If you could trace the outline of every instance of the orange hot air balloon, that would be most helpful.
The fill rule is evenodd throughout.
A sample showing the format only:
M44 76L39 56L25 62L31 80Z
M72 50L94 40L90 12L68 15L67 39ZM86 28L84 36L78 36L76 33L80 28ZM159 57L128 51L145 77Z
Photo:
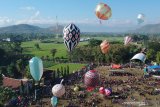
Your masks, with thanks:
M104 20L108 20L111 16L112 14L111 9L108 5L103 3L99 3L96 7L95 12L96 16L100 19Z
M108 41L106 40L104 40L100 45L101 50L103 54L105 54L109 51L110 45Z

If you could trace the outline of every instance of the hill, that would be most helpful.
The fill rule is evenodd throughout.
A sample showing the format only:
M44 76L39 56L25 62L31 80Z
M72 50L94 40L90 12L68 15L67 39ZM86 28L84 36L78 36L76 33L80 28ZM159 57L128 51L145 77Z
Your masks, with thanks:
M58 27L54 27L53 25L53 27L43 28L37 26L25 24L20 24L18 25L14 25L5 27L1 27L0 29L0 33L16 33L20 34L25 33L60 33L61 34L63 30L63 26L59 25Z
M147 33L151 34L160 33L160 24L149 24L145 25L135 30L134 30L130 32L137 33Z

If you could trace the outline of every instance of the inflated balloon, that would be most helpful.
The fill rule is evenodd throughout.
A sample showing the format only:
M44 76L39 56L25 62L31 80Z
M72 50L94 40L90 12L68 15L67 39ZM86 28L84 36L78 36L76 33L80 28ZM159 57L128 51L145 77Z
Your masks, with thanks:
M79 91L79 87L77 86L75 87L74 88L75 93L76 92Z
M58 102L58 101L57 97L53 96L51 99L51 103L53 107L56 107Z
M93 87L97 86L99 81L99 77L98 73L94 70L89 70L91 71L86 72L84 78L84 84L88 87Z
M124 39L124 45L126 45L133 41L133 40L130 36L126 36Z
M52 92L54 96L59 97L60 97L65 94L65 88L62 84L63 80L63 78L60 84L57 84L52 87Z
M145 16L144 14L138 14L137 18L138 24L140 24L144 22Z
M43 64L41 59L37 57L33 57L29 62L29 64L30 72L35 81L39 81L41 78L43 74Z
M64 43L70 52L71 51L78 45L78 44L80 40L80 30L77 26L73 24L68 24L70 25L65 26L63 30L64 38L63 36L64 42Z
M106 93L105 92L105 91L104 87L100 87L99 89L99 93L102 94Z
M147 54L145 53L147 53L147 49L146 48L142 48L141 53Z
M108 5L103 3L99 3L96 7L95 12L96 15L99 19L104 20L108 20L111 16L112 14L111 9Z
M105 54L109 51L110 45L108 41L106 40L104 40L100 45L101 50L103 54Z
M108 96L112 93L112 92L111 88L107 88L106 90L105 88L105 95Z

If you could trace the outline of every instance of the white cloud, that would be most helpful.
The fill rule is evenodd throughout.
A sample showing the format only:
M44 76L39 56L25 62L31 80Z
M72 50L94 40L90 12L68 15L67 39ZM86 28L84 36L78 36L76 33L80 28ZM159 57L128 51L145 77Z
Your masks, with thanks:
M29 11L34 10L35 10L35 7L31 6L27 6L25 7L21 7L20 9Z
M8 17L0 17L0 26L3 26L11 24L13 21L14 20Z

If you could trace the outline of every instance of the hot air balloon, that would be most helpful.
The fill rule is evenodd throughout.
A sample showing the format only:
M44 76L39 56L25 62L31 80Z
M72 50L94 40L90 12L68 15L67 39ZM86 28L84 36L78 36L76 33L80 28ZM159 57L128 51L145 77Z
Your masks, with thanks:
M65 87L62 85L63 79L62 80L60 84L57 84L52 87L52 91L53 95L57 97L62 97L60 96L64 95L65 91Z
M58 102L58 101L57 97L53 96L51 99L51 103L53 107L56 107Z
M41 78L43 73L43 64L41 59L37 57L33 57L29 62L29 64L30 72L35 81L40 81Z
M64 43L68 49L69 51L69 52L73 50L78 44L80 40L80 30L77 26L73 24L68 24L70 25L65 26L63 30L64 38L63 36L64 42Z
M126 45L133 41L133 40L130 36L126 36L124 39L124 45Z
M111 88L107 88L106 90L105 88L105 95L108 96L112 93L112 89Z
M99 77L98 73L94 70L89 70L91 71L86 72L84 78L84 84L88 87L93 87L97 86L99 81Z
M75 87L74 88L75 93L76 92L79 91L79 87L77 86Z
M138 14L137 18L138 24L140 24L144 22L145 16L144 14Z
M110 46L109 42L106 41L108 40L104 40L100 45L101 50L103 54L106 54L109 50Z
M104 87L100 87L99 89L99 93L102 94L106 93L105 92L105 91Z
M112 14L111 9L108 5L103 3L99 3L96 7L95 12L96 16L101 20L108 20L110 18Z

